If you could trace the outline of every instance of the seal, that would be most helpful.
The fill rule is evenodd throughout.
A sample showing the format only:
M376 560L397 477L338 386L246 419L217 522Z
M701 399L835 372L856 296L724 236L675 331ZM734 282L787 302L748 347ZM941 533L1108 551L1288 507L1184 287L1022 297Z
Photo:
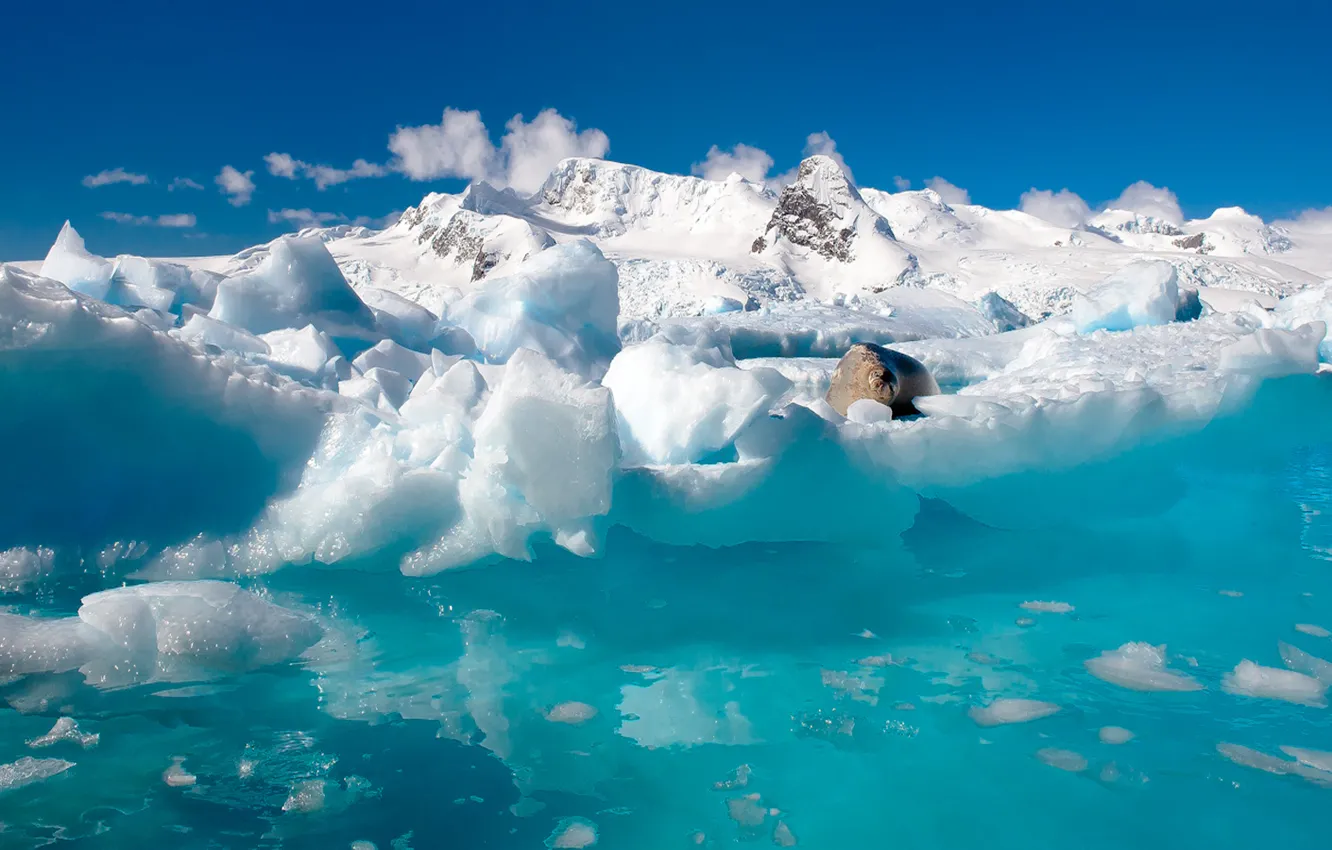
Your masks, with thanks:
M869 399L890 407L894 417L919 414L912 401L917 397L940 393L937 383L923 363L905 354L871 343L859 343L852 346L838 364L832 376L826 399L839 414L846 416L851 403L861 399Z

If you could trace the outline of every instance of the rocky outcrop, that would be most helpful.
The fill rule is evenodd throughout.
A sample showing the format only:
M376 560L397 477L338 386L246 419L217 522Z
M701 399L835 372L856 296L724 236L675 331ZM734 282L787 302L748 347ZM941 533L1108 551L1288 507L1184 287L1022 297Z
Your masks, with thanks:
M846 263L854 260L857 225L862 217L882 236L892 240L893 233L886 220L870 210L843 172L831 158L824 156L812 156L800 163L795 181L784 189L763 235L755 239L751 251L761 253L780 239L792 245L805 248L826 259Z

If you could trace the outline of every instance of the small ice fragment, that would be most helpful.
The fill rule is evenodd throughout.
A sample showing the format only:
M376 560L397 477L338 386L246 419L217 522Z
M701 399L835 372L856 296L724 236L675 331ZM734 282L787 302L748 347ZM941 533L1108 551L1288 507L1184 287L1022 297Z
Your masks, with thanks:
M1332 685L1332 663L1303 651L1298 648L1284 642L1278 642L1278 650L1283 660L1291 669L1317 679L1325 687Z
M391 850L412 850L411 846L411 842L414 836L414 831L409 831L394 839L390 843Z
M747 786L753 769L747 764L742 764L731 772L730 776L725 780L716 781L713 786L714 790L732 790L745 787Z
M1022 628L1028 628L1034 626L1036 623L1035 619L1028 617L1018 617L1015 621L1016 625Z
M691 834L690 839L695 845L701 845L705 843L706 839L706 834L701 831L697 831Z
M35 759L29 756L25 756L11 763L0 765L0 793L6 792L45 780L61 773L75 766L75 763L59 759Z
M967 654L966 659L977 664L992 666L999 664L1001 660L987 653L979 651L972 651Z
M1315 769L1332 773L1332 752L1312 750L1287 746L1280 746L1281 751L1294 758L1300 763Z
M774 828L772 836L772 842L776 845L782 847L794 847L797 843L797 839L790 829L784 822L779 820Z
M28 741L27 746L34 748L39 748L53 745L58 742L67 740L76 743L84 749L95 747L99 743L100 735L96 733L84 733L79 729L76 719L69 717L59 717L48 733Z
M1300 632L1311 636L1323 638L1332 636L1332 632L1320 626L1312 624L1302 624L1295 624L1295 629Z
M596 708L586 703L574 701L570 701L557 704L549 709L545 716L548 721L573 725L581 724L596 716L598 712Z
M847 419L858 424L867 425L890 422L892 418L892 412L890 407L872 399L864 398L851 403L847 410Z
M1117 766L1113 762L1104 765L1100 772L1099 777L1100 781L1107 783L1112 783L1117 782L1120 777L1120 772Z
M1073 612L1075 610L1073 605L1065 602L1053 601L1024 601L1018 606L1023 609L1035 612L1064 614Z
M1060 707L1052 703L1035 700L999 698L984 707L974 706L968 712L970 718L979 726L987 727L1008 724L1028 722L1050 716L1060 711Z
M1076 773L1086 770L1088 766L1087 759L1077 752L1055 748L1042 748L1036 752L1036 758L1045 764L1058 769Z
M869 656L859 659L856 663L862 666L881 668L883 667L900 665L899 661L894 660L891 654Z
M560 821L545 843L547 847L553 850L564 850L569 849L576 850L595 845L599 839L596 825L591 821L577 817L571 817Z
M1313 707L1326 707L1325 692L1326 686L1313 677L1295 671L1261 666L1245 659L1222 678L1222 689L1228 693L1242 696L1280 700Z
M1121 645L1117 650L1104 650L1099 657L1086 660L1085 667L1092 675L1107 682L1132 690L1181 692L1202 690L1202 685L1189 676L1167 670L1165 664L1165 645L1155 646L1145 642L1132 642Z
M876 639L877 635L869 629L863 629L858 635L859 637L867 639Z
M172 758L172 763L162 774L163 781L170 787L185 787L194 786L197 782L197 777L183 769L184 756L177 756Z
M1126 743L1135 737L1134 733L1129 730L1122 727L1114 726L1105 726L1100 729L1098 733L1098 737L1101 743L1112 745L1121 745Z
M241 759L238 765L237 772L239 777L243 779L251 776L255 768L256 764L253 760L245 759Z
M1223 742L1218 744L1216 748L1221 755L1236 764L1278 775L1294 775L1313 783L1325 787L1332 787L1332 773L1315 768L1301 761L1287 761L1247 747Z
M585 642L581 637L574 633L569 631L562 631L557 638L557 646L581 650L586 646Z
M350 850L377 850L377 846L373 842L366 840L356 840L350 843Z
M289 796L282 806L282 811L306 814L320 811L325 806L325 781L320 779L302 781L293 787Z
M1217 592L1221 595L1234 598L1239 598L1243 596L1243 592L1234 590L1223 589Z
M729 799L726 801L729 818L742 827L753 828L762 825L767 815L766 808L760 805L760 795L755 793L736 798Z
M916 711L916 706L909 702L899 702L894 705L893 709L901 711Z
M476 803L484 803L484 798L476 795L472 795L468 797L470 801Z

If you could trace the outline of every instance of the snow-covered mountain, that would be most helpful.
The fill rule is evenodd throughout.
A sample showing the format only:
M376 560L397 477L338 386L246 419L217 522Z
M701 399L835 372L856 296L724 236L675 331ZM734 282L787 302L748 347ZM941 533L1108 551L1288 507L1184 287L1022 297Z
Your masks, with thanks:
M903 287L931 289L960 299L988 315L999 297L1033 319L1067 312L1075 294L1134 262L1158 257L1173 263L1184 286L1251 293L1263 300L1288 294L1332 276L1332 222L1311 221L1276 227L1238 208L1219 209L1209 217L1177 224L1127 211L1107 209L1073 230L1020 211L947 203L933 190L890 192L855 185L832 158L816 155L802 162L792 183L779 192L735 175L720 181L657 172L637 166L587 158L562 160L537 192L528 197L478 181L459 194L430 193L385 231L346 226L301 231L322 239L355 289L386 290L439 313L485 281L513 273L527 259L558 244L587 238L618 267L621 320L655 320L805 301L852 301L876 310L901 300L890 293ZM230 257L181 261L198 268L229 274L251 268L267 254L268 246L257 246Z

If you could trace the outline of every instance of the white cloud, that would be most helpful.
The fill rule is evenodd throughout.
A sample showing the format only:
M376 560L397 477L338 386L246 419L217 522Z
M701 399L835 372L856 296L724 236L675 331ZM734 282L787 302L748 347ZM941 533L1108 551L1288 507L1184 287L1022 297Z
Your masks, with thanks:
M104 219L119 223L140 226L156 226L170 228L193 228L197 222L196 216L192 214L168 214L156 216L138 216L126 213L116 212L103 212L99 215Z
M220 188L223 193L229 196L228 201L231 205L239 207L248 204L255 189L255 185L252 179L253 170L242 172L230 165L224 165L214 181Z
M168 191L174 191L182 189L199 190L204 190L203 186L190 178L184 177L178 177L173 179L167 187Z
M905 191L911 189L911 181L901 176L895 176L893 179L894 186L899 191Z
M601 157L610 149L606 133L596 129L578 131L574 122L552 109L544 110L528 123L518 114L506 123L506 132L497 148L492 142L478 111L466 112L449 108L445 110L440 124L398 128L390 138L388 146L395 158L390 167L414 180L427 180L448 177L487 181L499 186L509 186L522 193L536 192L559 161L569 157Z
M946 204L970 204L969 192L936 175L925 182L926 187L936 192Z
M341 184L353 179L385 176L388 172L384 166L369 162L363 159L356 159L350 169L340 169L325 165L311 164L295 158L286 153L272 152L264 157L269 173L275 176L294 180L303 175L315 181L317 189L321 191L330 186Z
M709 180L725 180L730 174L735 173L752 182L763 182L774 163L771 156L762 149L743 144L736 144L730 152L725 151L714 145L710 148L704 161L692 165L691 173Z
M1301 211L1294 218L1274 220L1273 224L1285 227L1312 227L1317 228L1332 227L1332 205L1324 208L1312 208Z
M555 109L544 109L529 123L524 122L521 115L515 115L505 126L508 131L501 141L500 158L505 164L504 184L522 193L536 192L560 160L572 157L602 158L609 149L609 140L605 133L598 129L579 131L573 121L561 115Z
M396 156L393 168L413 180L421 181L445 177L458 177L470 180L485 179L489 174L496 152L478 112L445 108L440 124L415 127L400 127L390 136L388 148Z
M1155 186L1145 181L1137 181L1125 189L1119 197L1107 204L1105 208L1129 211L1142 215L1154 217L1175 224L1183 224L1183 214L1176 195L1169 188Z
M826 155L835 161L845 174L848 181L854 182L853 174L842 155L838 152L836 143L826 131L811 134L807 137L803 152L804 157L816 155Z
M359 216L352 218L340 213L314 211L309 208L296 209L268 210L267 217L270 224L285 223L294 224L297 228L322 227L344 224L382 229L395 223L402 215L403 210L396 210L380 218L365 216Z
M1038 190L1033 187L1021 195L1019 209L1023 212L1063 227L1076 228L1086 223L1090 214L1089 206L1080 196L1065 188L1055 192L1048 190Z
M95 175L85 176L81 182L85 187L93 188L120 183L128 183L132 185L140 185L148 183L149 179L146 175L128 172L124 168L119 167L109 170L104 170Z
M263 157L269 173L275 176L291 179L296 179L299 171L305 167L306 163L295 159L288 153L271 152Z

